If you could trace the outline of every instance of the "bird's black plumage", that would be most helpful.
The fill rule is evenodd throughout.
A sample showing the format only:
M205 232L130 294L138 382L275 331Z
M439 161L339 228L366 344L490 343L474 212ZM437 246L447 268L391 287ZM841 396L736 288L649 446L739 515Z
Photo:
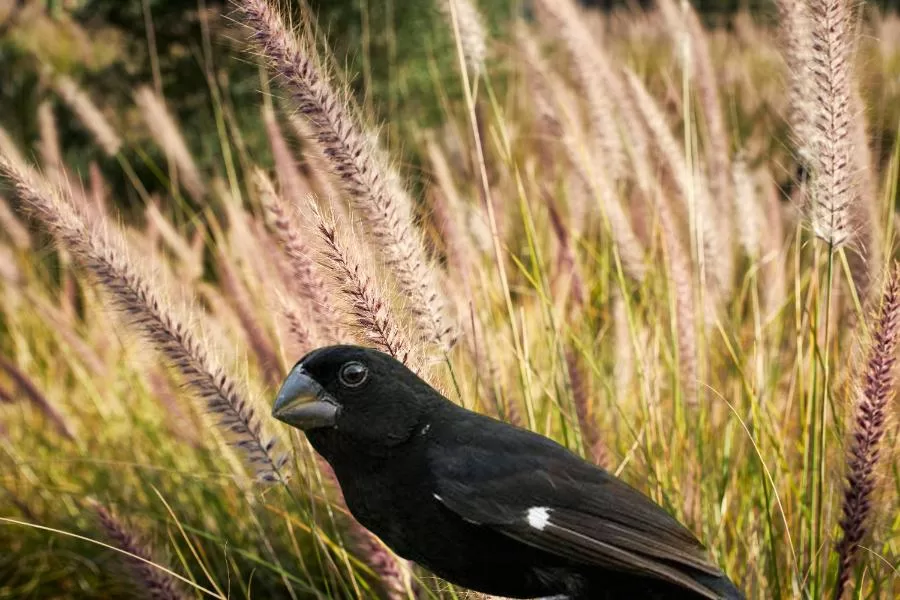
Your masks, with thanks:
M298 362L281 389L273 413L276 418L304 429L311 444L333 467L352 515L401 556L416 562L452 583L485 593L516 598L560 597L570 600L600 600L605 598L736 599L744 597L707 557L704 548L687 529L642 494L545 437L456 406L396 360L377 351L351 346L333 346L314 351Z

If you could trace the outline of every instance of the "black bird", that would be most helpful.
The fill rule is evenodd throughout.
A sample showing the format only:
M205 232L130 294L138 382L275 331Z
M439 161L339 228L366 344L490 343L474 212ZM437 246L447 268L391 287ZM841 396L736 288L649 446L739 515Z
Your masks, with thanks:
M558 600L645 599L740 599L744 597L707 557L703 547L687 529L641 493L549 439L454 405L393 357L374 350L352 346L332 346L315 350L299 361L282 384L273 409L273 417L305 431L310 443L333 467L352 515L398 554L421 565L448 581L479 592L514 598L551 598Z

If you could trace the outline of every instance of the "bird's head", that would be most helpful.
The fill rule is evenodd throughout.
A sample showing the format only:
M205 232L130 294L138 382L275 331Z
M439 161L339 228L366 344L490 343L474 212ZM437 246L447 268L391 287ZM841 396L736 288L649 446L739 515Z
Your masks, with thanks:
M388 355L372 349L344 345L325 347L312 351L300 360L289 373L277 395L272 414L276 419L305 431L319 451L319 445L340 440L356 442L358 446L376 451L399 444L408 439L431 403L444 399L403 364Z

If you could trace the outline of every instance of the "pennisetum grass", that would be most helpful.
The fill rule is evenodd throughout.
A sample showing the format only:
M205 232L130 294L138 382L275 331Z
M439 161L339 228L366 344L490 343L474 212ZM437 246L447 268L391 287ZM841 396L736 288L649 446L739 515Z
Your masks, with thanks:
M312 192L307 182L300 172L299 168L279 125L274 109L267 103L263 109L263 119L273 156L278 182L288 204L298 208L308 199Z
M579 266L570 228L566 226L559 212L548 197L547 204L550 224L556 237L559 248L557 255L557 276L563 282L564 290L559 295L563 304L570 304L575 314L584 308L587 298L587 291L585 287L583 277ZM550 194L545 194L546 198Z
M154 600L182 600L188 597L169 573L157 566L158 562L154 560L154 553L150 546L140 541L139 536L106 507L93 500L90 504L107 536L115 547L123 552L123 561L131 573L137 589L142 595Z
M756 182L747 164L746 158L742 155L738 155L733 162L731 168L731 174L734 193L734 205L739 239L746 255L754 260L758 258L761 250L762 240L766 227L765 216L757 191Z
M679 376L684 402L690 406L696 406L698 401L698 358L695 299L692 283L691 265L678 237L678 230L665 198L660 203L659 217L664 255L666 260L672 305L670 311L672 318L672 330L676 341Z
M812 73L812 90L815 100L813 116L815 128L813 140L812 187L808 208L812 231L834 251L846 244L853 234L851 223L851 211L858 210L854 168L850 107L852 78L852 25L849 3L845 0L813 0L809 4L813 23L811 67Z
M248 291L235 266L224 252L220 251L217 256L216 265L222 289L230 300L247 338L248 344L255 354L265 380L270 387L276 388L283 379L285 374L273 346L267 333L257 318Z
M660 0L659 5L661 11L669 22L672 33L680 33L682 37L676 37L676 43L682 42L687 45L687 67L695 78L707 132L706 157L710 194L720 203L711 207L720 226L727 224L730 231L729 210L732 190L729 175L731 167L729 139L720 98L716 72L712 62L710 42L697 13L690 3L683 2L676 6L675 0Z
M19 250L27 250L31 245L31 237L28 230L11 209L8 202L4 197L0 196L0 223L5 233L15 248ZM0 152L4 152L1 147Z
M340 237L334 223L329 222L325 216L317 212L317 226L322 245L321 253L325 267L348 304L348 314L352 316L354 327L361 337L375 347L412 367L411 361L416 360L411 343L402 326L396 319L386 296L371 273L371 268L363 263L360 253L351 244Z
M61 75L54 79L54 87L60 97L78 118L82 124L92 135L100 147L110 156L115 156L121 148L122 140L113 127L87 94L78 87L74 80L67 76Z
M618 402L624 402L631 396L633 387L637 380L638 370L636 351L636 345L633 341L626 300L621 292L615 292L611 300L610 319L612 320L613 342L619 351L613 371L614 392ZM638 346L643 347L645 340L640 340Z
M303 356L316 347L314 343L316 338L312 328L309 323L310 319L303 313L298 308L295 302L287 298L281 298L281 313L286 323L287 330L290 334L295 346L295 356Z
M311 212L315 210L311 204L311 198L303 198L304 205L290 205L284 202L281 197L275 190L270 179L259 169L253 176L275 235L286 257L291 277L286 282L288 292L313 316L314 326L308 328L308 332L318 330L321 342L327 343L337 341L338 334L334 327L335 315L330 306L327 291L320 272L321 268L316 262L313 248L304 241L304 232L298 227L296 217L304 206Z
M413 584L409 565L406 561L396 558L379 539L359 524L355 524L351 535L356 546L366 559L371 568L379 575L379 582L389 600L406 600L411 596Z
M0 368L15 384L23 396L27 397L32 404L51 421L59 433L64 437L70 440L76 440L75 433L66 418L40 390L28 375L7 357L0 355Z
M447 258L452 265L450 271L461 275L467 292L467 297L471 297L470 288L470 271L477 264L477 260L467 225L467 209L454 181L450 166L445 155L433 139L428 139L426 143L430 162L437 185L433 198L433 208L438 227L441 232Z
M291 94L298 112L306 118L317 143L354 207L367 223L367 232L376 244L399 287L410 299L408 307L415 316L421 337L446 352L453 343L454 329L447 317L443 294L438 286L435 272L414 222L412 200L399 184L398 176L389 169L381 152L362 129L346 94L335 91L314 49L314 42L306 37L298 38L288 31L279 16L266 0L242 0L238 5L242 19L249 29L251 39Z
M881 213L878 195L878 186L873 177L874 170L872 153L869 142L869 126L864 103L860 95L859 82L853 78L850 101L853 172L858 198L859 207L851 215L855 243L850 245L848 259L852 277L858 297L863 303L868 300L871 285L883 262L883 237L878 225L881 219Z
M148 280L141 274L130 260L121 241L111 232L104 232L102 223L88 222L65 201L65 190L52 188L30 171L23 170L5 158L0 158L0 171L15 187L21 201L66 250L82 263L110 295L117 306L129 320L147 339L181 374L197 396L204 401L208 411L218 416L221 425L231 432L236 444L262 479L281 479L286 458L275 453L275 440L265 437L261 423L253 407L230 376L212 361L211 351L185 323L172 307L165 303Z
M809 197L805 199L807 215L813 234L825 243L827 276L820 285L825 299L815 311L817 320L821 314L825 326L817 327L815 343L825 357L815 375L807 422L807 495L811 504L810 515L805 527L807 560L809 564L811 593L816 597L825 587L824 567L820 552L825 534L826 455L828 408L832 374L828 356L832 349L838 311L832 306L837 300L837 280L833 276L837 252L854 240L854 223L865 208L861 206L854 167L851 110L851 92L853 84L853 25L849 3L844 0L814 0L809 3L812 25L812 44L810 66L812 74L811 91L815 100L812 115L815 131L811 146L812 159ZM820 253L816 253L816 268L821 261Z
M582 360L577 350L569 348L565 354L569 383L587 457L601 467L609 467L609 459L596 420L596 416L591 409L590 392Z
M588 192L588 196L595 200L602 208L612 236L616 243L624 273L638 282L642 281L646 272L644 248L634 232L628 217L619 200L613 180L613 173L607 165L606 153L602 161L595 160L593 154L586 152L583 142L575 132L571 120L550 122L545 120L550 126L550 131L559 130L565 155L573 169L579 182ZM551 81L548 70L541 59L535 46L526 39L520 40L526 64L539 90L552 89L559 84ZM583 227L582 222L584 215L574 208L570 208L572 219L576 227ZM610 165L614 165L615 160L609 160Z
M618 125L615 118L616 106L610 90L619 84L611 76L611 70L605 55L594 41L594 37L586 26L581 12L572 0L538 0L536 7L549 23L547 28L561 37L572 59L572 65L587 102L590 118L593 147L597 153L595 162L603 162L608 177L615 181L624 175L625 155Z
M847 483L844 493L840 525L842 536L836 547L838 558L838 569L834 598L839 600L845 596L861 543L869 532L880 459L883 452L882 441L887 428L889 404L896 394L896 378L895 367L898 342L900 342L900 264L895 263L886 283L877 320L873 325L865 365L854 404L850 442L846 470Z
M451 18L451 10L450 3L453 3L457 16L461 41L467 64L473 76L481 75L484 71L488 46L486 29L481 14L472 0L440 0L439 8L448 22Z
M159 208L157 198L147 203L144 210L145 219L153 229L154 235L158 234L161 239L169 249L179 260L182 267L180 272L189 280L197 279L202 275L203 267L202 262L188 241L162 213Z
M706 288L707 280L711 286L706 298L727 297L732 287L733 265L728 251L725 247L730 241L719 225L707 184L703 177L692 171L684 153L666 121L665 115L636 74L628 70L626 75L632 97L652 140L677 187L682 205L686 210L691 223L692 238L697 239L696 258L700 266L701 280Z
M237 13L288 96L250 104L242 93L263 71L232 67L216 2L195 13L204 42L194 48L208 77L212 114L195 119L166 66L171 48L155 47L157 3L142 3L155 91L166 87L169 113L191 119L163 124L159 94L134 87L156 107L135 106L135 95L101 97L116 85L79 88L41 72L33 79L66 92L72 112L56 98L1 117L0 150L19 193L0 205L0 354L28 378L78 437L73 444L8 371L0 367L0 508L22 520L0 516L0 573L12 561L17 573L0 584L0 596L95 597L119 582L146 589L134 575L80 567L106 561L102 545L66 537L73 524L87 524L93 539L111 539L98 519L84 520L84 497L97 497L136 516L190 582L209 581L213 596L232 597L447 599L467 596L425 576L410 585L410 568L347 514L332 474L313 458L300 435L292 435L295 481L275 487L251 485L224 435L241 443L268 473L280 462L258 427L260 417L222 364L246 368L248 389L277 386L283 367L320 344L350 340L403 356L455 402L541 432L601 463L681 518L751 599L890 597L899 579L890 562L898 552L896 428L890 426L899 278L895 267L876 318L865 320L885 258L893 258L900 149L897 125L900 19L866 10L858 21L853 6L824 0L783 0L777 25L743 12L726 27L700 27L697 10L675 1L651 10L594 11L578 2L535 1L537 23L510 23L490 39L468 27L468 6L496 20L496 2L441 0L456 46L458 83L439 73L426 38L416 47L429 64L419 72L414 51L391 58L385 102L374 56L362 55L367 74L339 73L319 29L291 33L273 1L241 0ZM34 64L58 64L25 26L79 28L82 13L61 2L56 12L20 10L0 28L0 47L12 36L40 49ZM413 170L427 162L424 192L410 194L367 125L375 114L388 118L391 146L403 145ZM384 42L396 52L408 26L381 31L380 19L400 4L361 2L364 53ZM51 104L92 136L101 155L86 170L62 126L54 133ZM192 196L170 139L197 139L196 176L205 193L199 206ZM147 347L108 324L111 299L177 368L167 369ZM441 339L430 291L464 335L445 361L434 361ZM413 87L431 74L438 102L395 113L393 100ZM119 125L147 118L156 138L98 129L90 114ZM212 426L205 403L184 404L183 383L225 414L231 433ZM66 56L67 72L103 76L77 52ZM846 352L858 335L869 360L855 373ZM190 313L173 309L162 295L197 303ZM412 116L419 109L442 117L427 127ZM143 202L120 216L112 208L134 197ZM290 14L312 24L306 1ZM92 31L78 46L110 43ZM363 109L350 99L350 90L367 94ZM25 166L33 160L46 169L42 178ZM241 131L262 114L260 131ZM182 129L209 122L214 131ZM147 277L145 263L165 277Z
M564 135L563 120L575 121L577 111L570 96L566 96L569 102L564 101L560 96L566 90L559 80L551 82L541 55L541 51L533 31L523 25L515 31L515 40L522 57L524 74L528 91L531 95L537 136L540 141L556 140ZM548 149L541 152L542 162L549 168L557 163L555 154Z
M765 234L762 238L763 247L762 252L763 267L762 276L764 297L763 301L764 313L766 320L771 319L784 305L788 296L785 260L785 225L782 209L781 197L770 172L766 171L760 174L759 182L762 187L765 219Z
M134 98L147 128L155 141L164 152L175 169L172 173L173 185L175 181L179 182L195 201L200 202L205 198L207 191L201 174L182 134L180 129L166 106L165 101L149 87L143 86L136 90Z
M327 202L331 211L335 215L345 215L347 211L347 206L343 199L343 194L336 182L336 178L329 166L329 160L323 153L321 147L313 142L315 135L305 117L295 115L289 118L289 124L295 138L303 143L302 156L302 162L311 187L314 194L320 201Z
M806 0L778 0L776 4L778 11L780 26L780 41L783 48L783 56L788 68L788 98L789 106L788 119L795 143L798 161L803 168L808 169L812 167L813 151L811 145L817 134L813 118L815 107L814 83L811 72L813 44L810 5Z

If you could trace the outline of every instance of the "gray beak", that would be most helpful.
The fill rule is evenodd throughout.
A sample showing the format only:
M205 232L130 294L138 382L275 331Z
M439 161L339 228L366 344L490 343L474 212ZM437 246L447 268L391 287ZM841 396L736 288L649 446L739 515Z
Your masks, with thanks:
M289 425L305 430L318 428L331 427L335 425L339 407L333 398L313 379L298 365L289 374L282 385L276 397L272 412L273 417Z

